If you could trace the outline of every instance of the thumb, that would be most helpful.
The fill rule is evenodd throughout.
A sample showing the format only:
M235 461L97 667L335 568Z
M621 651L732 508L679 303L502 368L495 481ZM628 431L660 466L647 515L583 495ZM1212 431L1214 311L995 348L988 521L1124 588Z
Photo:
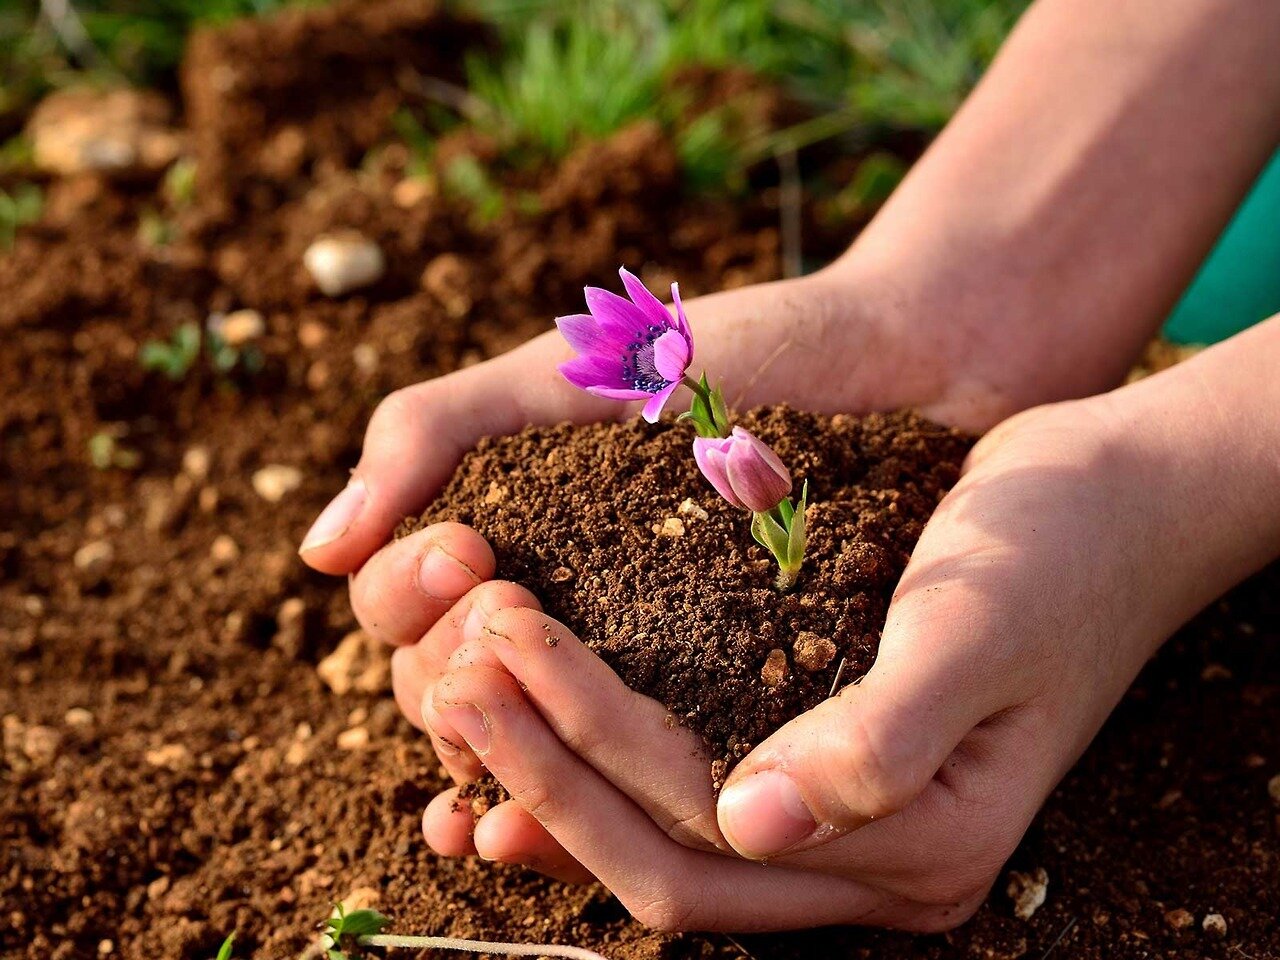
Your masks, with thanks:
M975 603L976 595L955 572L926 563L923 575L914 558L888 617L877 662L863 680L783 726L736 767L718 799L718 823L727 842L744 857L759 859L813 847L895 813L909 805L934 778L963 739L984 720L1007 707L1007 666L988 640L998 634L989 605Z

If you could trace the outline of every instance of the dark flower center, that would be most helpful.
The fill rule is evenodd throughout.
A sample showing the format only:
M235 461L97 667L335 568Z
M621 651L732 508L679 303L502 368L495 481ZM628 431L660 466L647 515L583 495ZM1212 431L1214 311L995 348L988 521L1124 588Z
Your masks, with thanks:
M654 342L667 332L670 328L654 324L637 332L635 340L627 344L626 351L622 357L622 376L634 389L651 393L657 393L671 384L656 370Z

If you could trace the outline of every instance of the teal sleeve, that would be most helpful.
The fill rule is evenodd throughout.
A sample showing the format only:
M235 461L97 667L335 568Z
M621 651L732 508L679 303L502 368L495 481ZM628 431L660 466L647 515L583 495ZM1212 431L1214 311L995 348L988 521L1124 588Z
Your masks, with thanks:
M1168 319L1164 331L1166 338L1179 343L1212 343L1226 338L1280 311L1280 153L1276 153Z

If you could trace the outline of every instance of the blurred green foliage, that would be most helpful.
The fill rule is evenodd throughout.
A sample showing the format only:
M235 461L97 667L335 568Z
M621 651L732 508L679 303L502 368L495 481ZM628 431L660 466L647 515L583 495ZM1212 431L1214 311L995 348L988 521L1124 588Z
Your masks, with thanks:
M741 187L745 169L774 152L853 131L913 130L928 134L941 128L980 76L1028 0L490 0L452 0L454 4L494 22L503 41L498 55L468 58L468 80L475 109L465 118L493 134L511 155L534 161L559 158L581 139L605 135L642 116L657 120L673 135L690 184L699 190ZM70 79L100 78L169 84L188 32L196 24L270 13L288 4L323 0L72 0L42 5L36 0L0 0L0 139L16 130L16 117L41 93ZM802 128L786 131L764 131L731 102L702 107L677 82L681 71L694 66L741 66L778 82L813 112ZM401 117L397 129L420 160L424 154L422 128ZM56 10L68 10L77 27L55 29ZM77 46L73 37L80 27L87 42Z
M795 145L793 133L752 130L749 122L729 122L733 104L721 104L711 113L692 112L673 82L679 71L695 65L741 66L779 81L798 99L808 103L817 116L796 133L801 144L855 129L892 128L932 133L942 127L981 75L1028 0L716 0L473 0L471 6L498 26L507 44L497 61L474 57L468 62L471 91L490 108L480 121L503 142L551 159L562 155L580 138L602 136L641 116L656 119L674 133L690 182L699 189L738 182L744 167L780 148Z

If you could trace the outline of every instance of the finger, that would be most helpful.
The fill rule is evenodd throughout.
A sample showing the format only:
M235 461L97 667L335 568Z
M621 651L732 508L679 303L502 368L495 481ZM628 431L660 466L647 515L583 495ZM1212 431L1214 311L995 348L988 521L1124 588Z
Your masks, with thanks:
M416 642L446 612L471 589L493 576L496 564L492 550L477 532L459 523L437 523L383 547L352 578L350 588L352 609L361 625L371 636L397 646Z
M483 766L461 739L445 731L442 737L438 718L433 721L429 690L441 673L449 657L462 642L462 628L468 622L483 622L494 613L510 605L541 609L537 598L524 587L505 581L488 581L472 590L439 619L418 643L397 649L393 654L391 664L393 694L402 712L412 725L429 734L435 752L452 778L459 783L469 782L483 774Z
M473 814L468 804L458 799L458 788L451 788L435 796L424 811L422 824L423 834L429 846L438 854L451 857L475 855L476 850L472 837L474 822Z
M474 835L475 851L485 860L524 866L561 881L577 884L594 883L595 877L563 848L546 830L543 826L515 801L506 801L492 808L475 824Z
M876 663L861 682L788 723L759 746L735 769L718 800L719 824L727 839L743 856L762 858L812 847L900 811L921 792L973 727L1029 696L1014 673L1022 638L999 598L979 587L996 558L983 555L966 525L963 497L946 501L928 524L891 604Z
M449 671L434 688L434 708L465 739L510 793L573 857L608 886L641 922L661 930L704 929L767 930L841 922L896 924L911 922L915 910L856 882L738 860L681 846L665 835L644 812L573 753L555 735L525 697L517 681L504 669L485 665Z
M542 336L500 358L392 393L376 408L366 432L362 455L346 488L324 509L305 536L299 551L305 563L322 572L338 574L354 571L387 542L396 526L408 516L418 513L451 474L462 454L482 436L514 433L529 423L548 424L564 420L587 421L621 413L622 405L580 392L565 382L555 367L570 351L555 334Z
M568 628L543 613L513 604L495 611L485 622L472 617L462 631L466 644L458 648L448 662L452 669L492 658L516 678L530 700L562 742L637 804L674 840L702 849L727 849L716 824L715 801L708 759L700 737L675 722L664 705L629 688L611 668L576 638Z

